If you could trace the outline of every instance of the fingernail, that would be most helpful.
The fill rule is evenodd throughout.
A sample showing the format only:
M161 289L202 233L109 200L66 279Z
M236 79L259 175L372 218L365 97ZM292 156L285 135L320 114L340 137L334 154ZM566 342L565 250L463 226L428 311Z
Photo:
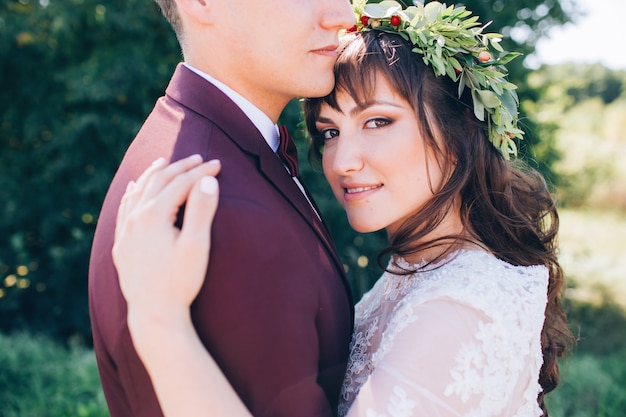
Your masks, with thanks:
M200 189L203 193L210 194L215 194L217 191L218 187L218 183L216 179L214 177L210 176L206 176L201 179L200 188Z
M198 154L196 154L189 156L188 159L194 162L201 162L203 160L202 156Z
M207 164L214 165L220 164L222 162L218 159L213 159L209 161L208 160Z
M159 158L154 161L153 161L152 165L155 166L160 166L164 164L165 162L165 158L161 157L159 157Z
M127 186L126 188L126 192L128 192L134 188L135 184L135 182L134 181L130 181Z

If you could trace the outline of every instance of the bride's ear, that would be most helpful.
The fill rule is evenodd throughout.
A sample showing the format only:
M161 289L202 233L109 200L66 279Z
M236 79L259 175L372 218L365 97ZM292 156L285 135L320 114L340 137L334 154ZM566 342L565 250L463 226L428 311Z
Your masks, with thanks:
M217 17L216 14L216 8L214 4L215 0L175 0L180 14L185 16L186 18L194 21L199 24L203 25L212 24Z

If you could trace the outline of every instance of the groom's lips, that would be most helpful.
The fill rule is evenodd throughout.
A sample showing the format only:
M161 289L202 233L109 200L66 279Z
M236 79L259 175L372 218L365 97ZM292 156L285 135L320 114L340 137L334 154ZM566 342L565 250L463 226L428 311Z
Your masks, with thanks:
M324 55L332 57L336 57L337 55L337 49L338 45L334 44L332 45L328 45L311 51L317 54Z

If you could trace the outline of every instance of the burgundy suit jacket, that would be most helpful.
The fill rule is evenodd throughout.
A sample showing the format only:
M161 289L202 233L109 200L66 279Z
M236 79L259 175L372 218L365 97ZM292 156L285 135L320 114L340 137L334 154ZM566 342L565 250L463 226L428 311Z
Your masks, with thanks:
M127 152L113 180L102 207L91 252L89 276L89 299L95 351L105 394L112 417L162 415L148 376L132 345L126 322L126 309L111 256L116 214L120 200L129 181L134 179L159 156L175 160L197 153L206 159L221 159L222 169L219 175L220 201L214 224L209 267L204 285L192 308L192 316L199 336L254 416L331 416L336 414L338 395L345 371L353 322L353 303L343 269L325 226L319 221L302 193L254 125L231 100L211 84L180 64L171 80L164 97L160 98ZM177 366L177 357L171 357L171 366Z

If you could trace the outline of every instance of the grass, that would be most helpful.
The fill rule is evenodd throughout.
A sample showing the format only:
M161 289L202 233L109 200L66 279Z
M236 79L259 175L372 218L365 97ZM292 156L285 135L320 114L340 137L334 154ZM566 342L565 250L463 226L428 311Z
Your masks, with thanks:
M81 348L63 348L48 339L22 333L9 336L0 334L0 399L0 417L104 417L109 415L101 388L93 350Z
M626 408L626 307L626 240L626 215L622 213L586 210L561 210L561 260L572 285L566 295L566 307L575 332L579 335L579 342L572 354L561 363L562 376L558 389L547 396L547 403L552 417L622 417ZM0 417L109 417L100 384L93 351L85 348L63 348L45 338L24 334L0 335Z
M557 390L546 397L546 401L551 417L622 417L626 408L626 391L624 387L626 383L626 355L595 356L583 354L572 357L561 363L561 383Z
M561 379L558 389L547 396L547 403L552 417L622 417L626 408L626 255L626 212L585 209L587 210L561 210L560 245L561 250L560 259L571 285L566 294L565 306L568 311L568 318L578 339L577 345L567 358L561 362Z

